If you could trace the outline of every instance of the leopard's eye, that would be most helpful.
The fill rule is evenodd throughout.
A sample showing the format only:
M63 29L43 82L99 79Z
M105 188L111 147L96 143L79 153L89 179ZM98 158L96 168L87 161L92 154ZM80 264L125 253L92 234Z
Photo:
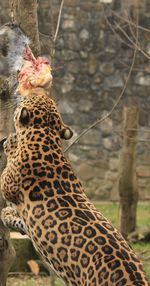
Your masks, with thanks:
M28 124L30 119L29 114L29 110L28 112L27 108L23 107L20 113L20 115L19 119L20 123L24 124L22 125L27 125Z

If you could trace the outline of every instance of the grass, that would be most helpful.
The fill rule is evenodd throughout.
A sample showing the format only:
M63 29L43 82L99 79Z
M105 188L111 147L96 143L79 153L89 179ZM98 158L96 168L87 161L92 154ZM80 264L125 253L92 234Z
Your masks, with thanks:
M117 228L119 225L119 204L114 202L110 203L106 202L108 203L101 203L103 204L97 203L95 203L96 208L106 217L112 222L112 224L116 226ZM132 243L132 247L137 254L138 254L140 258L143 262L144 268L149 281L150 281L150 243ZM144 227L150 228L150 203L148 202L141 202L138 204L137 215L137 228L140 229L144 229Z
M41 285L48 286L50 285L50 278L48 277L39 277L41 276L36 277L22 276L24 277L13 278L15 277L8 278L8 281L7 286L41 286ZM95 203L96 208L106 217L117 227L118 227L119 223L119 205L116 203L112 202L110 203ZM136 243L132 244L132 246L135 251L140 257L143 262L146 273L149 280L150 282L150 243ZM137 224L138 228L150 227L150 203L145 202L143 203L139 203L137 213ZM55 285L56 286L61 286L63 285L57 278Z
M136 243L132 244L132 246L135 252L139 255L141 260L143 260L144 268L147 275L148 280L150 281L150 243Z
M35 277L30 277L27 275L25 276L14 277L8 278L7 285L8 286L36 286L34 285L38 286L45 285L43 286L48 286L48 285L50 286L50 278L48 277L43 277L39 276ZM59 286L62 284L57 284L57 286Z
M112 224L118 227L119 223L119 207L118 203L114 202L108 203L95 203L96 208L106 217L112 222ZM138 204L137 215L137 226L140 227L147 226L145 227L150 227L150 203L146 202L141 202Z
M118 226L119 216L119 208L118 203L114 202L110 203L105 202L103 203L94 203L95 207L107 218L108 218L108 219L113 225Z
M41 285L47 286L51 286L49 285L54 286L50 282L50 277L45 277L37 276L31 277L27 275L23 275L25 276L13 277L8 278L7 282L7 286L36 286L34 285L39 286L43 286ZM65 285L58 279L56 279L55 284L55 286L61 286Z

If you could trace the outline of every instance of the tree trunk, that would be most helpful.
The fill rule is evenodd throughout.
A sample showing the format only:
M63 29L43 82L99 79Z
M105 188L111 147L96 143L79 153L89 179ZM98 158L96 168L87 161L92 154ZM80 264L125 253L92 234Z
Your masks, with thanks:
M15 251L11 243L10 238L9 231L3 226L1 220L0 222L0 285L2 286L6 286L6 282L8 273L13 261L15 257ZM1 203L0 210L2 209L4 205ZM2 202L1 195L0 196L0 201Z
M35 55L40 55L40 46L38 30L37 9L37 1L33 0L14 0L13 5L15 22L19 24L22 29L31 41L31 47ZM1 141L3 137L7 137L11 133L12 133L14 129L13 124L13 118L14 110L16 106L16 99L13 92L9 93L9 87L6 82L6 79L0 78L0 176L6 164L6 159L4 155ZM0 220L0 286L5 286L7 278L8 272L12 264L13 260L15 256L15 251L10 241L9 231L3 226ZM0 193L0 213L5 204L2 198Z
M132 106L130 107L125 107L124 110L123 134L123 146L120 158L120 169L119 167L120 173L119 184L120 206L121 210L120 219L120 228L121 232L126 239L128 234L135 230L136 226L136 214L138 198L138 190L136 172L136 149L137 131L135 130L138 126L138 117L139 113L137 107Z
M12 117L14 110L14 106L10 104L10 99L8 87L4 81L5 80L0 78L0 177L6 163L6 159L3 152L3 147L1 141L2 137L7 137L9 133L13 130L12 121L13 123ZM8 273L9 270L11 266L15 256L15 251L11 244L9 232L3 225L1 221L0 222L0 284L1 286L5 286ZM4 200L3 200L0 192L0 213L5 204Z
M39 34L38 30L38 26L37 7L37 0L13 0L13 7L14 19L15 21L25 33L31 41L30 46L35 56L40 55L41 51L40 46Z

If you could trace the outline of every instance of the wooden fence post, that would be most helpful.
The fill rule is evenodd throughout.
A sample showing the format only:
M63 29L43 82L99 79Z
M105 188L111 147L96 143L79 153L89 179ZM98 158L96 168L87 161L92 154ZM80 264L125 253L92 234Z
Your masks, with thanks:
M119 179L119 185L120 207L120 230L124 237L127 238L128 234L135 230L136 226L136 214L138 198L138 190L136 172L136 150L137 132L139 112L137 107L133 106L124 108L123 119L123 145L120 158L120 165L119 170L120 174Z

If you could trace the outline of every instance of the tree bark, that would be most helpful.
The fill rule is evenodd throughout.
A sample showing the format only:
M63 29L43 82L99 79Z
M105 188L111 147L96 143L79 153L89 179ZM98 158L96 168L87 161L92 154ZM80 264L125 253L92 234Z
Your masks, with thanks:
M37 0L13 0L13 10L15 21L22 29L31 41L30 45L35 55L40 55L40 46L38 29L37 10ZM6 78L0 78L0 176L6 164L6 159L4 155L1 141L3 137L7 137L8 135L14 131L13 120L13 116L16 105L16 99L13 92L9 90L9 87L7 83ZM15 256L15 251L11 244L9 232L2 224L0 220L0 286L5 286L7 278L8 272L12 264L13 260ZM0 193L0 213L5 204L2 198Z
M130 107L125 107L124 110L123 134L123 146L120 158L120 169L119 167L120 173L119 184L120 206L120 228L121 232L126 239L128 234L135 230L136 226L136 214L138 198L138 190L136 172L136 148L137 132L136 130L138 126L138 119L139 113L137 107L132 106Z
M9 231L3 226L1 220L0 223L0 285L2 286L6 286L6 282L9 270L15 257L15 251L11 243L10 238ZM4 205L3 206L1 196L0 194L0 199L1 203L0 210L2 209Z
M1 78L0 79L0 142L3 137L7 137L9 133L13 130L13 124L12 115L14 111L14 105L10 105L10 98L9 89L5 81L5 79ZM5 286L8 273L14 259L15 255L15 251L11 243L8 229L5 228L0 219L0 284L1 286ZM0 177L6 163L6 159L4 154L3 151L3 147L1 141L0 144ZM0 192L0 213L5 204L4 200L3 200Z
M13 9L14 19L15 21L25 33L31 41L30 46L35 56L36 56L40 55L41 51L40 44L38 28L37 6L37 0L14 0L13 3Z

